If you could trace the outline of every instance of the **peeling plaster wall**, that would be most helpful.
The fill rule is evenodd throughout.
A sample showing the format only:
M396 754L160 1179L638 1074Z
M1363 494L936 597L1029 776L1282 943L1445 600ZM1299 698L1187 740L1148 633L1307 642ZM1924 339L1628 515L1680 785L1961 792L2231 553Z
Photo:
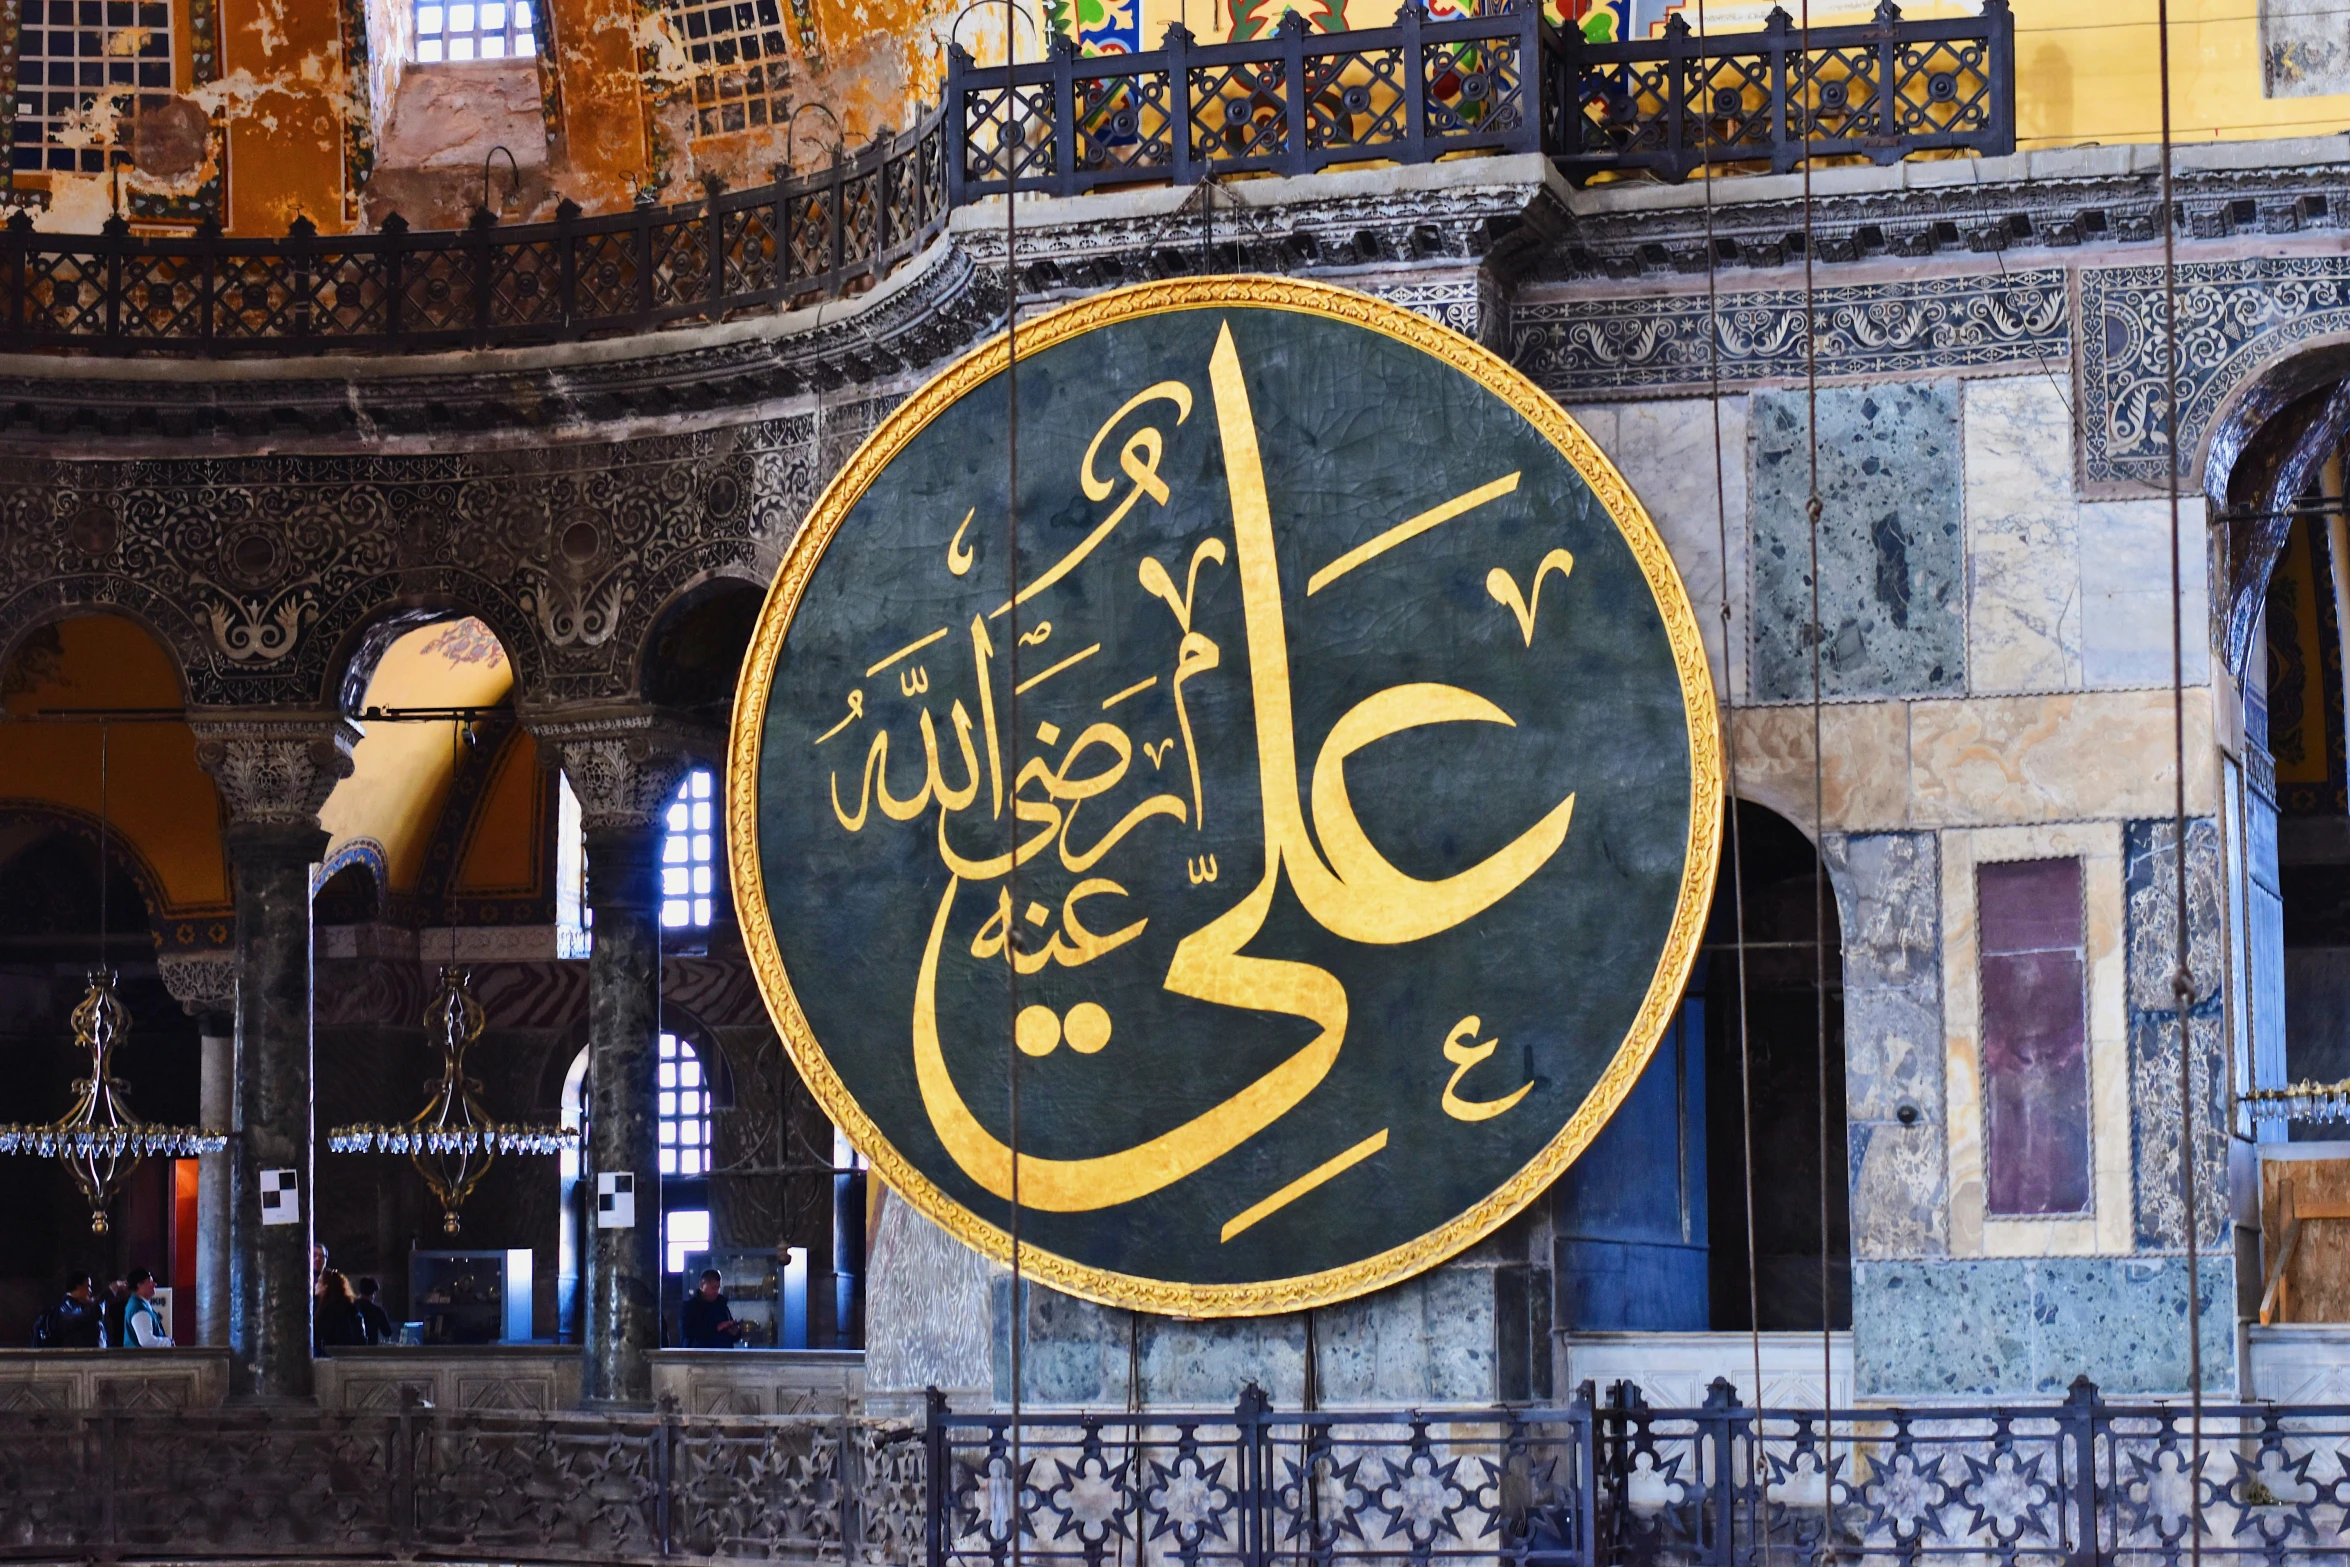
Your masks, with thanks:
M230 165L227 226L234 234L281 235L296 217L307 216L323 233L344 231L345 139L355 97L344 57L342 8L312 0L221 0L222 79L204 97L227 115Z
M414 228L462 228L484 199L484 165L489 160L488 200L503 222L529 221L549 214L552 203L537 63L527 59L413 64L405 72L399 98L379 137L375 168L363 194L363 215L369 229L378 228L395 211ZM514 156L513 168L494 150L502 147Z

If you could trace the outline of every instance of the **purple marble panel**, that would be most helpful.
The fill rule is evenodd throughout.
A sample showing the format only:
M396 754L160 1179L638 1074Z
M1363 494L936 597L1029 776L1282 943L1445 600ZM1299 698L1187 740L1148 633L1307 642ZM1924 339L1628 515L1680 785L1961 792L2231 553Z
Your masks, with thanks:
M2035 1216L2086 1212L2091 1206L2089 1103L2086 1040L2085 937L2081 863L2077 858L1983 864L1977 871L1986 1195L1986 1212L1997 1216Z

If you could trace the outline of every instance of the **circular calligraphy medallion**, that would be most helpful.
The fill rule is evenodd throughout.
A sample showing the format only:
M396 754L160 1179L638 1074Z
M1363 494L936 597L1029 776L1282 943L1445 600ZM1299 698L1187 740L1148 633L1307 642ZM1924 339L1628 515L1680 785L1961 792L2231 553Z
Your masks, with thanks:
M785 560L755 633L734 715L727 809L738 912L764 995L803 1077L892 1188L965 1242L1007 1258L1016 1196L1024 1271L1070 1293L1140 1309L1210 1316L1300 1309L1390 1284L1460 1251L1525 1207L1592 1139L1643 1069L1689 975L1713 885L1722 785L1711 682L1694 615L1664 545L1622 478L1566 413L1491 353L1413 313L1349 291L1291 280L1211 277L1120 290L1022 323L1014 374L1000 337L961 360L894 411L830 485ZM1008 383L1017 383L1017 508L1009 506Z

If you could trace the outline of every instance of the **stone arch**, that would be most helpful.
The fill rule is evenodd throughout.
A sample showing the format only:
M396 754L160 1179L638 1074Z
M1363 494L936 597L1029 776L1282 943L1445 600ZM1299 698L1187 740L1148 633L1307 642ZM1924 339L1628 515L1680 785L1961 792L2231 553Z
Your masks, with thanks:
M56 578L36 585L0 605L0 669L6 669L28 637L52 625L86 616L114 616L138 626L168 657L184 703L198 700L198 683L209 662L201 631L180 605L162 593L127 577L95 575Z
M633 679L637 691L652 705L724 725L740 666L768 586L746 567L730 565L699 573L663 601L650 616L639 645Z
M100 850L101 824L97 815L56 801L0 798L0 873L43 844L61 838L89 851L94 867ZM109 875L119 872L137 889L146 923L160 945L169 946L170 907L162 879L144 851L117 829L104 832L104 855Z
M2333 334L2296 345L2235 386L2206 436L2201 454L2202 481L2212 523L2213 633L2232 675L2242 677L2269 583L2290 529L2290 520L2273 514L2294 502L2325 456L2340 445L2350 425L2350 334Z
M514 669L516 704L526 701L543 679L544 651L531 620L505 592L476 573L450 566L367 579L356 586L312 628L301 672L302 683L319 704L349 713L363 696L375 663L400 635L431 624L473 618L489 627Z

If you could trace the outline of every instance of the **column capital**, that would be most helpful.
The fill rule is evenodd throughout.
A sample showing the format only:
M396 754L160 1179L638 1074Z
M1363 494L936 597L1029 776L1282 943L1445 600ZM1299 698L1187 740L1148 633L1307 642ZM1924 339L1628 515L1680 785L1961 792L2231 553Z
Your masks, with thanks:
M278 709L190 709L189 722L197 740L197 761L213 777L225 807L229 830L318 832L318 813L337 782L352 773L352 750L360 736L357 727L337 713Z
M234 951L192 953L159 952L157 960L161 979L168 993L192 1016L233 1012L236 1000L236 967Z
M684 777L697 760L721 758L724 740L717 732L655 709L642 707L546 708L523 714L523 722L549 759L563 770L580 805L583 829L591 835L646 830L655 827Z

